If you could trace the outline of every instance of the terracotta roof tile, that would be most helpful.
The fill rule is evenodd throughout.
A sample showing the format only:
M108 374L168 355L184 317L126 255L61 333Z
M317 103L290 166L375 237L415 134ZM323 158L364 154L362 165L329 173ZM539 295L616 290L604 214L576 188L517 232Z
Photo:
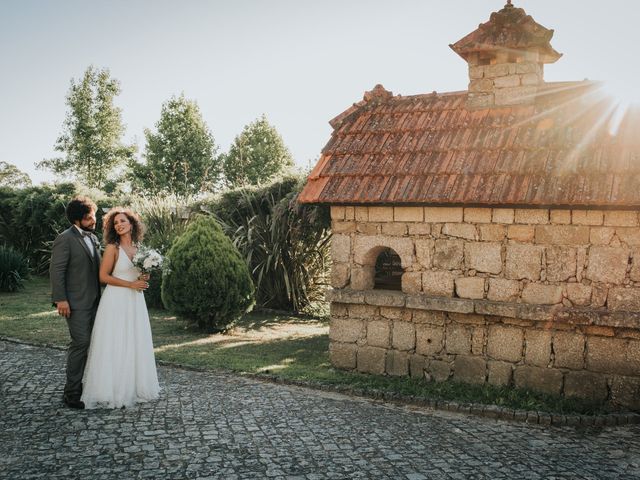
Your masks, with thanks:
M640 207L640 110L631 110L622 118L617 132L611 133L611 106L592 83L585 82L545 84L534 105L498 107L469 110L466 106L466 92L394 97L381 91L367 101L360 102L332 120L334 131L301 196L301 202L342 204L450 204L544 206Z

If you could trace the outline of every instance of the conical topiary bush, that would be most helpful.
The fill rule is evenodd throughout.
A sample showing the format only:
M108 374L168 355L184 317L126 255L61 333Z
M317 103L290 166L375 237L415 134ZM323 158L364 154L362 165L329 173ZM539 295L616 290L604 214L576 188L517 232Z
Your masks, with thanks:
M176 313L196 321L201 328L208 331L223 331L252 307L254 303L254 286L246 264L238 251L213 218L201 216L189 225L184 233L176 239L166 256L168 262L163 274L162 291L162 300L166 307Z

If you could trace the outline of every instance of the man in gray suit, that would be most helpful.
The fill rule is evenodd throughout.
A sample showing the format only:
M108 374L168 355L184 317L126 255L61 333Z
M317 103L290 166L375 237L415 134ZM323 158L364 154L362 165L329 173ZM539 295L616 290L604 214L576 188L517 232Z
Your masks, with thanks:
M66 206L66 216L72 225L55 239L52 250L50 269L50 279L52 291L52 300L57 308L58 314L66 318L71 339L67 356L66 379L63 400L68 407L83 409L85 404L80 400L82 392L82 382L93 325L100 296L99 272L100 260L99 243L94 234L97 206L88 197L76 197Z

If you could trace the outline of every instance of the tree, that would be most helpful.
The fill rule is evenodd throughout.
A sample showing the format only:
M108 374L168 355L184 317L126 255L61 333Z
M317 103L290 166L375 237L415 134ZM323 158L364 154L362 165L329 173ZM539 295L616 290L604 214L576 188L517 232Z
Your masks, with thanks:
M102 187L114 170L131 159L136 147L121 144L121 138L124 132L124 126L121 119L121 110L114 105L114 99L120 92L119 82L111 78L108 69L98 70L91 66L85 72L83 78L77 82L72 78L66 101L68 110L63 127L63 132L56 142L55 150L64 154L63 157L44 160L38 164L39 168L49 169L59 176L72 176L91 187Z
M173 97L163 104L159 121L156 125L157 132L153 133L149 129L145 130L146 143L145 156L146 164L131 163L131 176L132 184L136 190L154 194L159 193L187 196L213 190L219 180L221 172L220 161L214 139L202 117L197 103L182 96Z
M0 187L21 188L31 186L32 183L30 177L25 173L19 170L16 166L0 160Z
M285 173L293 166L293 159L281 136L263 115L258 119L244 128L241 134L236 137L228 153L224 156L223 165L224 174L227 185L231 188L250 185L256 185L268 182Z

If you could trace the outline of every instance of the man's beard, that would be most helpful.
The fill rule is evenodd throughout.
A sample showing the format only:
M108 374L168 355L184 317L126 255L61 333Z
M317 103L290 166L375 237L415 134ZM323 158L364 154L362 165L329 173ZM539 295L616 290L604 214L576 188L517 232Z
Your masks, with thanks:
M95 225L91 227L87 227L80 225L80 229L87 232L91 233L95 233Z

